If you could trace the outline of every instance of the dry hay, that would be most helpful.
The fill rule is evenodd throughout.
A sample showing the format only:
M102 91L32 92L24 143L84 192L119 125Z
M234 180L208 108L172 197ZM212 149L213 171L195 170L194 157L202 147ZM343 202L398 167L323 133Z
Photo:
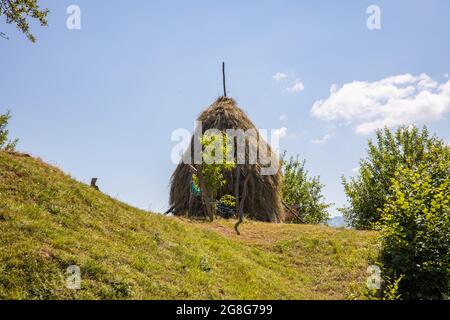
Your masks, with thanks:
M248 158L249 148L248 144L252 140L246 140L246 160L245 164L238 165L242 173L239 180L239 198L242 192L245 178L249 174L247 194L244 203L244 212L247 218L269 222L284 222L284 211L279 192L281 178L278 161L276 159L276 173L272 175L261 175L261 164L248 164ZM209 129L217 129L221 131L229 129L241 129L245 131L249 129L253 129L257 131L255 126L243 111L238 107L233 99L221 97L199 115L198 120L202 122L202 133ZM184 163L179 163L171 178L170 203L173 213L179 216L186 216L189 209L189 201L191 189L192 173L190 166ZM235 189L237 170L225 174L227 184L220 191L219 197L225 194L235 195ZM200 198L196 198L194 207L197 209L192 215L197 216L204 216L204 212L201 208L201 202ZM265 144L268 154L273 155L270 146L257 134L261 144ZM193 159L193 147L194 137L192 137L190 147L185 155L189 158L189 152L191 152L191 159Z

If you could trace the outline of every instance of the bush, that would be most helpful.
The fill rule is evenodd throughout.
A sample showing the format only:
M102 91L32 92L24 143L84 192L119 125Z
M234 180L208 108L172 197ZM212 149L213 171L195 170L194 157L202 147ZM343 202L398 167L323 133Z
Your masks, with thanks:
M368 156L360 161L359 175L348 180L343 177L342 180L347 197L349 201L349 205L339 209L343 214L345 219L350 226L359 229L372 229L374 225L380 218L380 210L383 209L387 199L390 195L391 180L394 176L395 172L401 167L408 168L413 168L422 163L434 162L428 155L432 149L436 149L442 150L446 147L443 141L434 136L430 136L426 127L421 130L413 126L414 127L400 127L393 133L387 128L376 131L376 143L371 140L368 143Z
M429 150L422 162L412 167L403 166L396 171L390 190L391 195L387 199L385 206L381 213L381 219L377 225L381 232L381 246L380 261L383 267L384 278L391 279L401 278L398 284L398 292L403 299L441 299L448 293L450 277L449 265L450 261L449 251L450 245L450 147L442 149L437 147Z
M320 183L319 177L309 177L308 172L305 168L305 161L300 162L299 157L286 159L286 152L284 152L281 157L280 161L282 174L281 192L283 201L286 205L299 208L295 210L303 221L294 220L293 222L301 222L311 224L327 223L329 216L327 209L332 205L325 203L322 191L324 185Z
M9 132L6 128L8 124L8 122L11 116L9 111L8 111L4 114L0 114L0 150L10 151L14 151L15 148L18 141L17 139L13 140L12 141L8 140L8 136Z

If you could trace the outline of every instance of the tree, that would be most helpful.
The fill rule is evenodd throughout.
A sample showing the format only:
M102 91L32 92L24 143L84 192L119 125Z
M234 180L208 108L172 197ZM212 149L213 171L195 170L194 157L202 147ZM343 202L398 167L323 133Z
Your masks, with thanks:
M445 143L434 135L431 137L426 127L421 130L414 126L410 127L400 127L395 132L391 132L388 128L376 131L376 141L369 140L368 145L368 156L360 161L359 175L348 180L343 176L342 181L349 203L346 207L340 209L349 225L358 229L372 229L374 225L380 218L381 212L390 194L391 180L400 166L407 168L411 168L423 162L433 161L427 156L431 150L436 148L440 150L446 147Z
M201 194L203 206L210 219L213 220L215 213L215 202L221 199L217 199L220 188L227 183L224 174L226 171L230 171L235 168L236 164L235 160L230 161L230 156L232 149L225 132L218 134L205 134L202 136L200 141L203 148L202 156L203 160L201 165L197 165L195 172L193 175L193 182L201 190ZM233 200L228 198L223 201L227 202Z
M8 140L8 136L9 132L6 128L8 124L8 122L11 116L10 115L10 111L8 111L4 114L0 114L0 150L11 151L13 151L18 141L18 139L12 140Z
M449 252L450 244L450 148L432 147L421 162L411 166L401 165L392 179L391 192L382 211L380 220L376 225L381 231L381 246L380 259L383 269L383 277L389 279L400 279L398 283L398 292L403 299L443 299L447 295L450 281L450 256Z
M46 9L40 9L38 4L38 0L0 0L0 16L5 15L6 17L6 22L9 24L14 23L21 32L27 36L30 41L35 42L36 38L31 34L29 25L28 18L32 18L37 20L41 26L47 26L47 16L50 10Z
M305 168L305 161L299 161L299 157L286 159L286 151L281 156L280 164L281 163L282 176L281 191L283 202L297 212L302 221L294 220L294 221L311 224L315 224L326 223L329 218L329 214L326 210L332 205L325 202L322 192L324 185L320 183L319 177L309 177L309 173Z

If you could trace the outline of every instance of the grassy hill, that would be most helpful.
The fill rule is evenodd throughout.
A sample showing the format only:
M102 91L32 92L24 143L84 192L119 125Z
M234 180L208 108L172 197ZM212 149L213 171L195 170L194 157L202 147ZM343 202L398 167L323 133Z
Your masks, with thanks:
M246 222L240 227L242 235L237 237L232 228L234 221L218 220L213 223L187 220L148 213L120 202L73 179L56 168L41 161L25 155L0 152L0 299L240 299L342 299L363 297L368 260L376 254L375 233L331 228L323 226L274 224ZM66 269L70 265L79 265L82 276L82 290L70 290L65 287Z

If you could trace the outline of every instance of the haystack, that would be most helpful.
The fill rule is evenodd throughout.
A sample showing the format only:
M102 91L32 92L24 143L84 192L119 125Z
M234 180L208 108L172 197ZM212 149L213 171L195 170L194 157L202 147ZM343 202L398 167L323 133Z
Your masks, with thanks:
M279 192L281 178L278 161L276 161L276 173L269 175L261 175L261 169L263 165L258 162L251 165L248 160L249 146L247 144L245 150L246 156L245 163L237 165L236 169L226 174L227 183L220 191L220 196L228 194L237 196L238 207L242 209L246 217L255 220L270 222L284 222L284 211ZM244 130L253 129L257 131L255 126L243 111L238 107L232 98L220 97L214 103L201 113L197 120L202 122L202 133L209 129L217 129L221 131L229 129L240 129ZM173 214L179 216L187 216L188 212L192 216L205 216L200 197L193 198L191 185L192 179L192 166L181 162L177 167L171 178L170 204ZM186 153L193 161L194 137L192 137L191 144ZM274 156L271 149L263 139L259 145L264 144L268 153ZM252 143L252 140L246 140L246 144ZM194 199L194 204L192 207L192 199ZM262 139L258 133L258 139ZM189 204L191 199L191 207Z

